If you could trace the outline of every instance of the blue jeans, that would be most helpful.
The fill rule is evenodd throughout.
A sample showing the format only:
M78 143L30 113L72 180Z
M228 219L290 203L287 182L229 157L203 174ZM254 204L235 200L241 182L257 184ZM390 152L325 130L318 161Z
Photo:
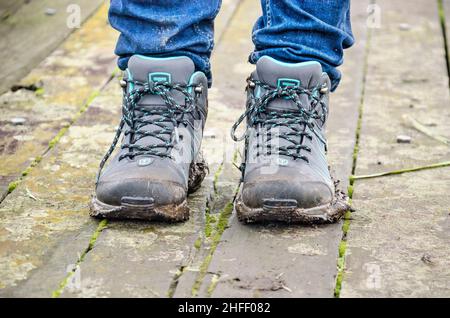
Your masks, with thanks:
M214 20L220 8L221 0L111 0L109 15L110 24L119 31L120 35L115 52L119 57L118 64L121 69L126 69L129 57L135 54L162 57L184 55L190 57L195 63L197 70L204 72L211 81L211 68L209 60L214 43L213 38ZM284 62L296 63L315 60L321 63L325 72L329 73L334 91L342 75L336 68L343 63L343 50L351 46L354 41L351 29L350 16L350 0L261 0L263 14L256 22L253 29L252 39L255 47L249 58L250 63L255 63L262 56L267 55Z

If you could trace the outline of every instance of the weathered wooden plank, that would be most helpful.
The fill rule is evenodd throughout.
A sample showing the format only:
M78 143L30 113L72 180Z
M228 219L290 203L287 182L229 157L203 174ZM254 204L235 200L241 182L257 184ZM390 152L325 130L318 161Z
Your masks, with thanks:
M439 0L442 4L439 8L439 14L440 18L441 26L445 32L446 38L444 39L445 41L447 57L447 67L449 71L450 59L449 53L450 51L450 0Z
M449 137L450 102L443 40L438 17L437 2L419 1L397 1L379 0L378 4L383 12L381 29L373 29L370 49L359 154L357 160L356 173L360 175L370 173L424 165L450 159L449 147L405 125L404 115L409 116L419 121L435 133ZM448 168L443 168L375 179L355 181L353 200L356 211L353 215L348 236L346 269L340 297L450 297L450 232L449 199L448 194L450 187ZM398 144L395 137L400 134L412 137L412 144ZM409 9L406 15L404 10L406 4Z
M26 0L4 0L0 2L0 19L3 20L7 19L9 17L15 13L20 7L26 3Z
M198 249L191 261L182 263L183 270L182 274L177 279L177 283L176 288L171 296L176 297L190 297L202 295L203 282L205 278L210 276L208 268L221 237L228 224L233 208L232 201L237 189L239 183L240 173L238 169L230 162L226 162L221 169L221 173L214 184L214 190L211 194L205 214L205 224L198 243ZM230 141L228 148L233 144Z
M67 41L49 56L36 68L20 82L23 87L28 87L32 85L43 86L36 91L21 89L15 92L10 91L0 96L0 102L2 109L2 117L0 121L0 159L1 163L0 172L0 201L8 192L8 188L13 189L15 184L11 182L17 179L33 161L39 159L48 148L53 146L55 140L51 140L64 130L105 83L109 78L115 66L115 58L112 52L117 33L109 27L106 20L107 6L105 5L82 28L72 34ZM15 123L18 119L23 122Z
M0 253L3 267L0 273L0 295L5 296L50 296L67 274L66 270L69 265L75 264L78 258L88 246L90 237L98 223L88 216L88 204L99 160L114 134L114 127L110 124L117 119L119 106L114 107L120 100L120 93L116 80L111 82L105 93L107 97L97 98L78 122L70 127L66 135L61 138L60 142L30 173L12 194L3 201L0 207Z
M189 204L194 212L190 222L178 225L171 225L135 223L112 223L105 229L101 227L94 231L98 223L89 217L87 207L93 188L95 174L104 151L110 144L120 112L121 91L115 80L110 82L101 94L69 129L59 142L30 173L10 196L6 198L0 207L0 256L2 260L0 274L0 296L50 296L55 290L57 294L64 291L64 296L124 295L166 296L179 265L195 248L195 243L202 224L210 186L206 186L190 198ZM218 118L228 111L221 104L212 102L210 111L212 120L219 122L217 131L211 131L204 142L211 155L212 171L221 161L218 142L225 139L221 125L230 125ZM150 274L153 267L138 262L129 284L123 284L119 289L107 284L100 290L96 284L99 280L109 281L112 276L118 283L117 271L120 263L124 268L129 261L136 261L136 257L143 257L159 269ZM88 266L82 268L81 285L66 283L67 269L84 260L86 264L98 264L99 255L114 247L114 259L108 254L97 270L104 274L109 270L110 276L90 272ZM142 275L155 282L157 288L153 289L142 279ZM86 254L94 245L95 239L104 229L94 250ZM206 184L212 185L214 178L212 174ZM112 47L106 52L113 55ZM96 41L93 35L89 41ZM66 287L61 289L60 282Z
M29 2L21 1L14 1L14 4L6 3L4 8L0 8L0 13L3 18L0 24L0 35L2 39L0 43L0 60L7 62L2 64L2 80L0 83L0 94L7 90L30 71L52 51L75 29L66 23L71 12L67 12L68 5L78 5L80 9L80 24L96 10L102 2L101 0L47 0L45 1L33 1Z
M219 43L224 32L227 28L241 0L222 0L222 4L220 9L219 14L215 21L214 25L215 33L214 35L216 43Z
M225 232L208 269L208 275L200 289L200 296L230 297L333 297L336 272L336 261L338 254L338 246L342 236L341 223L316 227L272 225L268 226L248 226L239 223L233 214L230 227ZM343 67L344 79L337 93L332 96L329 126L329 158L335 174L346 185L352 166L352 157L361 91L364 59L366 10L368 1L353 2L353 24L358 42L346 55L346 62ZM243 44L236 43L230 50ZM245 104L241 101L240 108Z

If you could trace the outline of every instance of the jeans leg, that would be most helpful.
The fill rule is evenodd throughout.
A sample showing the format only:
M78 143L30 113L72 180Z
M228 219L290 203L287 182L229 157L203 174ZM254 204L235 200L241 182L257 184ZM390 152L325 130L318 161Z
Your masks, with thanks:
M342 75L336 68L343 63L343 50L351 46L354 42L350 19L350 0L261 0L263 16L258 19L254 27L252 38L256 49L249 57L250 63L255 63L262 56L267 55L284 62L295 63L314 60L321 63L324 71L328 73L332 82L332 90L336 88Z
M149 56L165 57L170 56L188 56L193 60L197 70L205 73L211 81L211 71L209 59L214 45L213 30L214 19L220 8L221 0L111 0L109 12L109 19L111 26L121 33L116 46L115 53L119 56L118 65L122 70L126 69L128 60L132 55L139 54Z

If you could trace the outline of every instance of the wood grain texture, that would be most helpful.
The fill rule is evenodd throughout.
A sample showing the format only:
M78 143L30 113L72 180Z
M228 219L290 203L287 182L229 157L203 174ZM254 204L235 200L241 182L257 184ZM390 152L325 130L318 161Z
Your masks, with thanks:
M408 15L404 10L404 2L380 0L378 4L382 13L381 28L373 30L369 57L360 145L356 169L358 175L418 166L449 160L450 154L449 147L411 128L403 118L406 115L416 119L440 135L449 137L450 103L444 45L439 19L437 1L408 1ZM372 179L355 181L353 200L356 210L353 214L347 242L347 259L341 297L450 297L450 259L449 168L442 168ZM397 135L409 135L412 139L411 144L401 144L396 141Z

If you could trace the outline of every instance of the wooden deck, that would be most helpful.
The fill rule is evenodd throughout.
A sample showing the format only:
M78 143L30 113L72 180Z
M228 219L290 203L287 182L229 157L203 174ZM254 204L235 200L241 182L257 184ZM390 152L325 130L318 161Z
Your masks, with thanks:
M448 61L444 31L450 23L450 1L406 0L396 1L376 0L375 11L380 13L379 25L368 13L369 0L352 1L352 16L356 45L346 52L341 87L332 95L330 120L328 127L330 164L343 189L347 189L355 210L339 223L314 227L273 225L249 226L237 222L231 203L239 184L239 172L233 165L240 162L241 145L231 141L228 130L243 110L245 78L254 67L246 62L252 47L250 36L252 24L261 12L255 0L225 0L216 24L216 46L213 55L214 86L210 91L210 107L203 146L210 173L199 191L190 197L191 219L181 224L99 221L88 217L88 204L99 162L113 137L120 113L121 93L113 50L118 34L107 24L107 5L99 1L71 1L84 7L82 27L71 33L61 25L65 20L64 1L44 1L40 4L9 1L0 6L0 34L10 34L0 42L2 60L10 58L1 88L0 156L0 297L407 297L450 297L450 166L444 164L440 167L365 178L372 174L417 168L448 162L450 158L450 105ZM59 8L38 27L31 26L46 8ZM52 29L59 30L51 40L43 40L42 33ZM399 134L411 137L411 143L397 143Z

